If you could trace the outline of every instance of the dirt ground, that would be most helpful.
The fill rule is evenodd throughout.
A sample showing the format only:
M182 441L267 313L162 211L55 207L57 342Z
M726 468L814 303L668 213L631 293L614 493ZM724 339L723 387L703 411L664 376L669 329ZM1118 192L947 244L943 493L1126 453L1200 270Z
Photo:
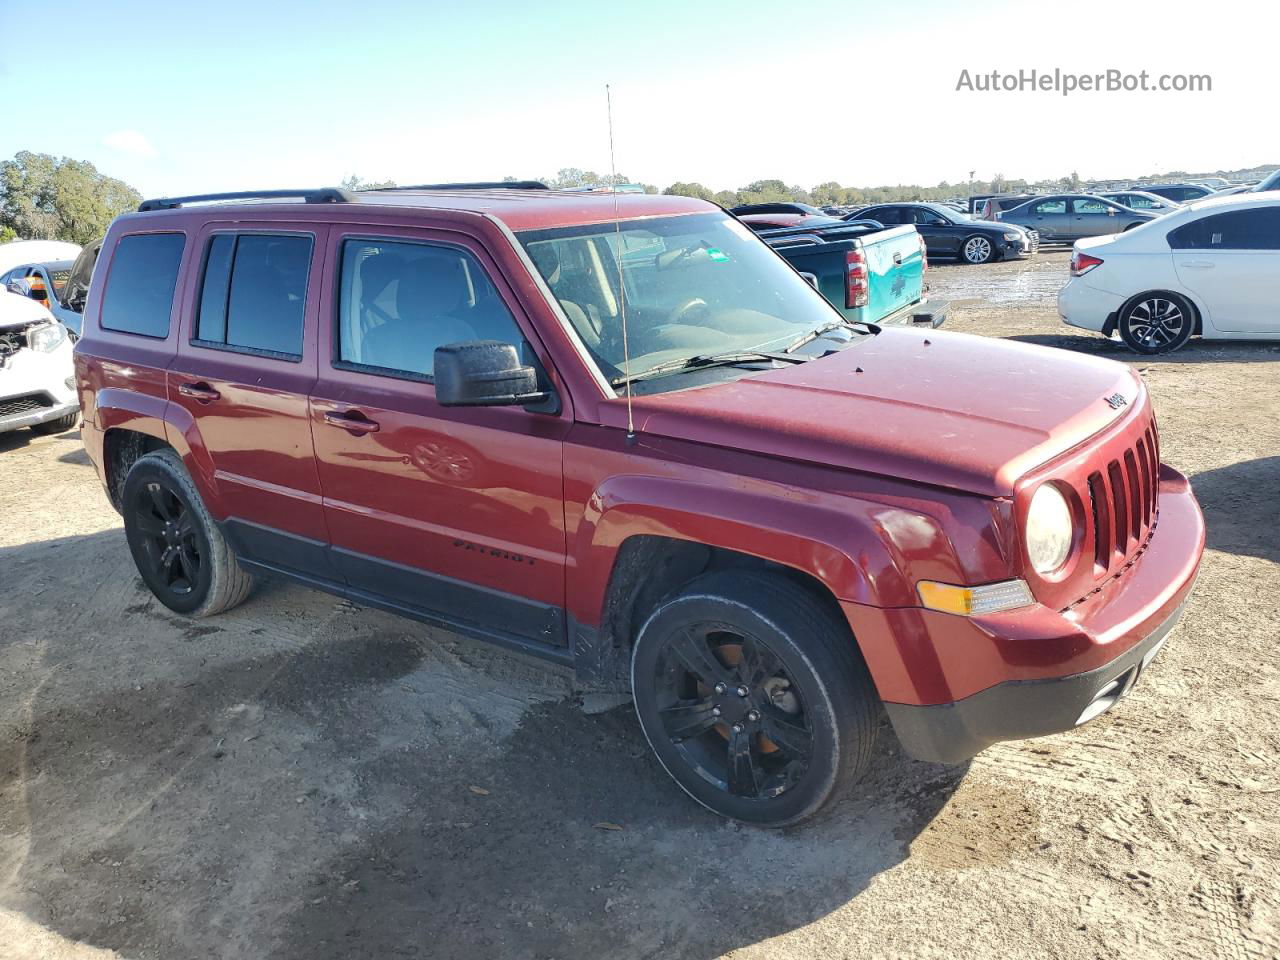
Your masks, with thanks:
M1155 396L1166 460L1192 476L1208 520L1209 552L1186 618L1132 695L1095 724L1052 738L997 746L960 769L907 760L885 728L873 773L821 823L775 833L722 822L685 798L649 754L629 706L588 713L565 675L541 664L285 583L267 583L233 613L195 624L169 614L143 588L77 436L0 435L0 958L59 958L614 958L996 957L1001 958L1275 958L1280 950L1280 683L1275 626L1280 612L1280 346L1192 344L1174 357L1137 363ZM1066 274L1065 252L1021 263L931 269L935 292L955 302L948 329L1027 340L1134 362L1121 346L1061 326L1053 299Z

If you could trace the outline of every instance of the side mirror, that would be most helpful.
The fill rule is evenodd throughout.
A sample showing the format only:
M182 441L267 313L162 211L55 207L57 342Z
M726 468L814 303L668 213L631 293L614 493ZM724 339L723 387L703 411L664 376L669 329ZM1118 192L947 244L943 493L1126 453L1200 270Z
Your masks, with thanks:
M434 377L437 402L444 406L510 406L540 403L548 398L547 392L539 390L537 370L532 366L522 364L517 348L512 344L491 340L456 343L438 347L434 353Z

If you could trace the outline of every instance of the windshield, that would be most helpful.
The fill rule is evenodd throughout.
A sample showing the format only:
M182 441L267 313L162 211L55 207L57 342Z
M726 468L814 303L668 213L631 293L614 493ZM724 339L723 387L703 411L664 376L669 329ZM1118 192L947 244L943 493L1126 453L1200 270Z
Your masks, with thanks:
M820 294L736 219L716 213L609 223L522 233L518 237L606 379L611 381L685 358L735 351L778 349L805 333L843 319ZM621 340L624 305L628 333L629 363ZM622 291L617 281L621 263Z

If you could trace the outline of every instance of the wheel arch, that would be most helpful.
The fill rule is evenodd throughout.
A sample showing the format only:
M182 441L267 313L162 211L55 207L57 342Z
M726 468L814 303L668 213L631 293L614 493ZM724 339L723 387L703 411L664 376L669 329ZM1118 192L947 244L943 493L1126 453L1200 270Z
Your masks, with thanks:
M842 510L811 504L780 502L778 498L664 478L627 477L607 482L593 494L571 550L568 604L576 665L581 681L611 686L626 676L623 668L640 622L659 601L703 573L727 567L771 571L800 585L820 602L844 616L839 601L901 603L909 588L892 551L872 526L862 523L852 502ZM866 570L881 571L874 579Z
M178 453L214 516L221 516L220 503L210 461L202 443L192 444L193 435L198 439L194 420L188 412L163 398L128 390L110 388L97 391L93 410L94 425L103 435L103 480L113 506L119 509L124 480L129 468L140 457L154 450L168 448Z

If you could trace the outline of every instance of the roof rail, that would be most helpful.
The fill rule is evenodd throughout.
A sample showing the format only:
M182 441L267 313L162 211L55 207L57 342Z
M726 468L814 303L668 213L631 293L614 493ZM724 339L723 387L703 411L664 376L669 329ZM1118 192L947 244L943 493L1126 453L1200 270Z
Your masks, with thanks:
M532 180L518 180L516 181L492 181L441 183L382 187L372 187L366 192L383 192L429 190L477 190L500 189L531 190L549 190L548 185L540 181Z
M301 198L307 203L340 203L355 202L355 197L351 192L341 188L332 187L294 190L284 189L203 194L177 197L167 197L145 200L138 207L138 212L144 212L177 208L189 203L217 201L256 199Z

